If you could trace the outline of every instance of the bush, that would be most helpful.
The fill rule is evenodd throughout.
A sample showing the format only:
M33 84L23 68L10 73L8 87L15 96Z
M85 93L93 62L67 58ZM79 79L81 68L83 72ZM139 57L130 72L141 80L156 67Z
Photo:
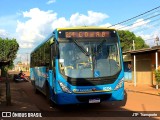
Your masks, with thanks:
M158 84L160 83L160 70L155 70L155 79Z

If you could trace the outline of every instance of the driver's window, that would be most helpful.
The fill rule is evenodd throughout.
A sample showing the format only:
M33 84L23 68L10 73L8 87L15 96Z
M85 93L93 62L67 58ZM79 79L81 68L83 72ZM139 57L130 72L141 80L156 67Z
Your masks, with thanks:
M117 59L118 55L117 50L117 46L115 45L110 45L110 47L109 52L110 50L109 54L110 53L109 57L111 58L109 59L112 59L118 62L118 57Z

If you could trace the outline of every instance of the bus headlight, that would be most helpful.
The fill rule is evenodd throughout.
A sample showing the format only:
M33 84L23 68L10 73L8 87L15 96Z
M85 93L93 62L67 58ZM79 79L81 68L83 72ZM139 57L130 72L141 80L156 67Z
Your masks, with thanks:
M123 86L124 80L124 78L122 78L116 86L114 90L118 90L119 89Z
M63 84L65 83L63 83L59 81L58 81L61 88L63 92L70 93L72 93L66 85Z

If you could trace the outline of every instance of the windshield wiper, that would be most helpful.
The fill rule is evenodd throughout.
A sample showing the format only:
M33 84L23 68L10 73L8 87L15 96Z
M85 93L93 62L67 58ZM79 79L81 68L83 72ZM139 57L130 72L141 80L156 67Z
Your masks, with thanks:
M69 38L71 39L68 40L72 40L75 44L76 45L77 45L80 50L87 56L91 55L85 50L85 48L80 45L77 41L77 40Z

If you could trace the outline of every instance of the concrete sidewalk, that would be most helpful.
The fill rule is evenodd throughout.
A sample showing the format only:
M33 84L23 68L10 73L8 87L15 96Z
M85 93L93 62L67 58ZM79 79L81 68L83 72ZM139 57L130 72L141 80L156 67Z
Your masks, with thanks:
M129 92L134 92L146 94L155 95L160 96L160 86L159 89L155 89L157 88L155 86L145 85L139 84L135 86L134 87L134 83L126 82L124 83L125 87L125 90Z

